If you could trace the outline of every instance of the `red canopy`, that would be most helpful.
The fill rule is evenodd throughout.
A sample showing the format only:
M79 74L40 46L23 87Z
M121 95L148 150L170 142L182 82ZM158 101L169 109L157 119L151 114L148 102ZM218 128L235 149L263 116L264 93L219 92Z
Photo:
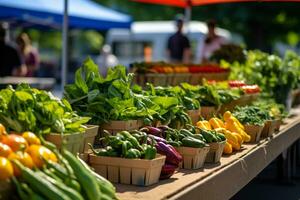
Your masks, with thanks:
M185 7L203 5L212 4L223 3L242 2L283 2L287 2L285 1L292 2L300 2L300 0L134 0L132 1L147 3L165 5L181 7Z

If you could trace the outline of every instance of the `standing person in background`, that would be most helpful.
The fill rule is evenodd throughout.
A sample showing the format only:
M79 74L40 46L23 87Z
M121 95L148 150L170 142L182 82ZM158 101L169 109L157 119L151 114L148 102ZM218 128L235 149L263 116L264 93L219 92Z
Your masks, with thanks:
M102 76L106 76L107 75L107 71L109 67L115 67L113 66L118 65L118 61L119 62L116 56L111 53L111 48L110 46L106 44L107 45L103 45L102 50L101 48L100 54L96 60L97 64L99 68L99 70Z
M184 23L183 17L181 16L177 16L176 19L177 32L170 37L168 41L167 50L168 57L170 62L175 63L188 63L190 62L191 52L189 39L184 35L183 35L182 31Z
M214 20L209 20L207 23L208 33L204 41L203 47L201 53L201 57L200 57L202 62L208 62L210 58L214 51L218 50L221 46L221 45L226 44L226 42L225 38L222 37L217 35L215 31L216 25L216 21Z
M6 31L3 25L1 23L0 26L0 77L9 76L22 76L26 75L27 69L26 71L26 66L22 64L22 60L19 53L16 48L15 48L11 45L7 44L5 41Z
M26 33L21 33L17 38L16 43L17 41L17 43L23 59L27 68L27 72L26 76L28 77L32 77L35 76L37 71L39 67L39 62L40 62L39 58L39 54L37 50L31 45L31 41L29 37Z

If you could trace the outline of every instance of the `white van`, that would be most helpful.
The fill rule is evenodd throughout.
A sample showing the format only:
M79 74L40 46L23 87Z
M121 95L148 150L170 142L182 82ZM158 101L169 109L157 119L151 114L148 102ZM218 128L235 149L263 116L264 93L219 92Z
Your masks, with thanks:
M176 27L174 21L146 21L142 22L134 22L131 27L131 30L119 29L110 29L107 34L106 39L106 43L112 46L112 52L119 58L119 62L127 66L132 62L149 61L166 61L166 50L168 38L176 31ZM190 40L193 52L193 60L196 64L200 62L200 55L201 47L203 43L205 36L207 32L207 27L205 23L196 21L191 21L188 26L188 30L186 26L184 31ZM232 41L233 37L231 33L225 29L217 28L216 31L218 35L222 36L228 40L228 41Z

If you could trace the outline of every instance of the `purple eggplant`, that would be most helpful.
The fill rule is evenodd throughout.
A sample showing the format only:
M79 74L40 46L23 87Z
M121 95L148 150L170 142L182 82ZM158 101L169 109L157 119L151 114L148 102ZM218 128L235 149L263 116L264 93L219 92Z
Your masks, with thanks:
M179 164L182 160L182 156L170 145L166 144L162 142L157 142L155 146L157 150L157 152L161 154L166 156L166 163L173 164L177 166L179 165Z
M164 138L160 137L158 137L154 135L149 134L148 136L153 138L156 142L161 142L166 144L167 142Z
M164 165L163 165L160 176L160 180L167 179L171 177L174 173L175 171L178 167L178 166L170 164L166 164Z
M163 132L170 129L171 128L166 125L161 125L157 127L159 129Z
M143 131L149 134L156 135L154 136L162 137L162 131L159 129L155 127L147 126L145 128L144 126L141 130L140 128L140 131Z

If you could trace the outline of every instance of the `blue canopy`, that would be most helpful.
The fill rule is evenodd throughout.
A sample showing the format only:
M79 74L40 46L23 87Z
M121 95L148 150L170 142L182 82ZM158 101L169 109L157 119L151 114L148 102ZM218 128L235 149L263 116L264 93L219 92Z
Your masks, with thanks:
M0 0L0 19L8 21L14 23L22 23L29 26L50 26L60 28L63 22L64 0ZM90 29L105 30L111 28L129 28L132 21L131 17L127 15L120 13L102 6L90 0L70 0L68 9L69 11L69 27L74 28L85 28Z

